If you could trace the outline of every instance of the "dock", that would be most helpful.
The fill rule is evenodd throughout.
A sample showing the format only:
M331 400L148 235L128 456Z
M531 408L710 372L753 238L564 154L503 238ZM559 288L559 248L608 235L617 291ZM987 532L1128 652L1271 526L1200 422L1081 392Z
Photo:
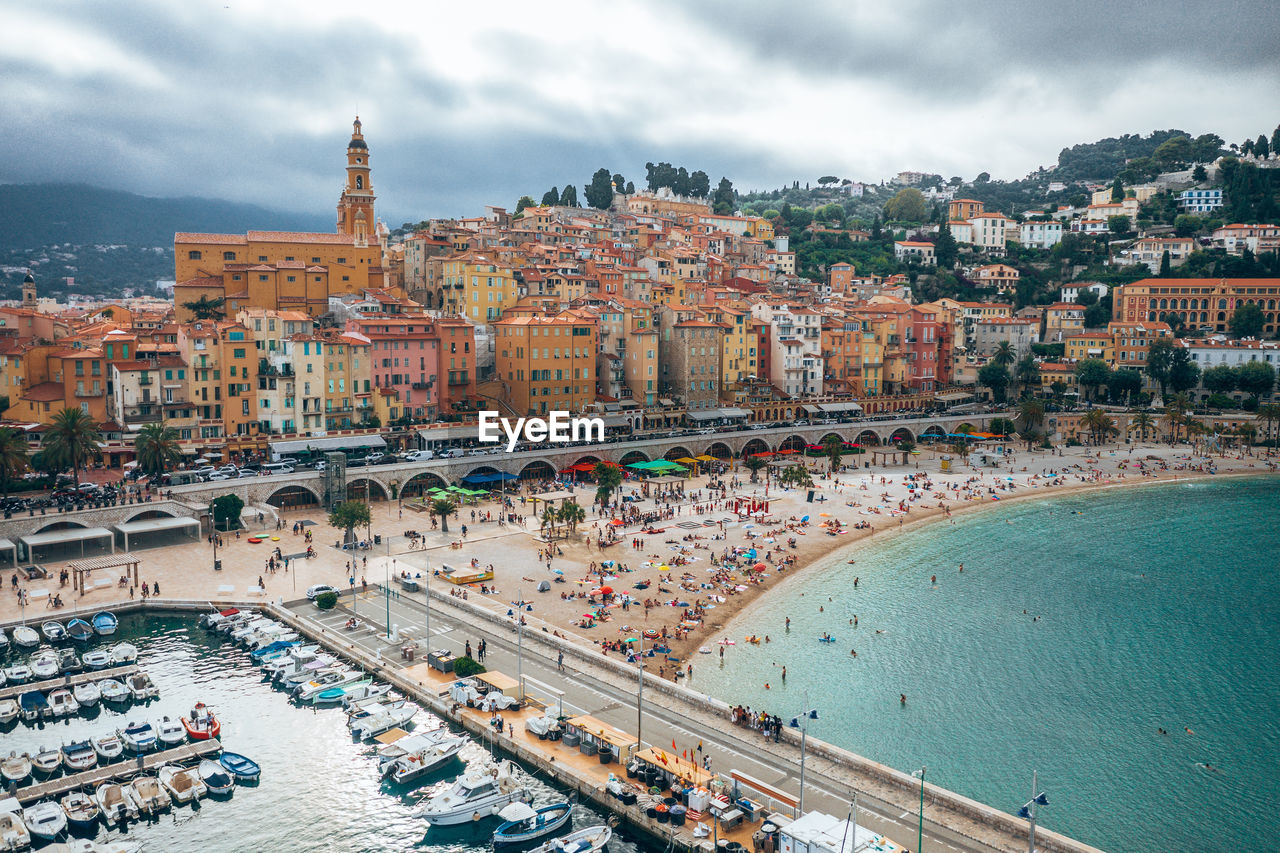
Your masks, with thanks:
M58 678L18 685L8 685L0 689L0 699L15 699L22 694L32 691L47 692L60 687L69 689L82 684L109 679L121 680L130 675L139 672L138 664L126 665L72 674L68 673Z
M208 740L192 742L172 749L149 753L124 761L65 776L18 789L15 796L24 805L47 798L56 797L73 790L91 788L108 781L125 778L172 763L183 763L218 752L223 748L217 738Z

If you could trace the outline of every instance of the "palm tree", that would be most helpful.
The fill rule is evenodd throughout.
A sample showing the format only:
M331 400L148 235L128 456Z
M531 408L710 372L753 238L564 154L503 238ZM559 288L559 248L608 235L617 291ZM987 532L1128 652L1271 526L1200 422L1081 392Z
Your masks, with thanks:
M604 462L597 462L592 471L597 483L597 502L607 505L613 491L619 487L623 481L623 472L618 466Z
M541 518L541 530L545 533L549 527L553 536L556 524L559 520L559 514L554 506L548 504Z
M1033 430L1042 424L1045 414L1045 407L1042 401L1035 399L1027 399L1020 402L1018 406L1018 413L1015 419L1024 430Z
M451 497L439 497L432 500L429 506L430 515L434 517L439 517L441 522L441 531L446 533L448 532L447 521L448 517L457 512L457 506L455 500Z
M998 343L990 360L995 363L1006 368L1017 360L1017 352L1011 343L1008 340Z
M1015 376L1022 385L1024 396L1029 394L1033 385L1039 385L1040 379L1040 366L1033 355L1028 354L1019 360L1015 368Z
M1139 441L1145 441L1148 431L1155 428L1155 421L1147 412L1140 412L1133 417L1130 421L1129 428L1131 431L1135 429L1139 430Z
M843 442L838 436L830 435L823 443L823 449L830 462L830 471L833 473L838 470L841 464L843 448Z
M575 502L567 501L562 504L557 514L558 520L567 526L569 534L572 535L576 530L576 526L586 518L586 513L584 509Z
M87 413L77 408L66 408L56 414L45 438L46 451L60 463L60 467L71 467L77 490L79 486L78 471L87 464L89 460L97 458L100 453L101 436L96 425Z
M1184 392L1180 392L1166 399L1166 419L1169 424L1171 433L1171 444L1178 441L1178 426L1184 422L1187 413L1191 408L1190 397Z
M751 472L750 482L754 483L758 483L758 472L767 466L765 458L756 455L746 457L743 462L743 466Z
M183 458L176 430L161 423L145 425L139 432L134 444L139 467L143 472L153 476L163 475L169 466L177 464Z
M1260 406L1257 412L1257 417L1266 423L1266 437L1269 443L1267 454L1270 456L1275 447L1273 426L1276 421L1280 421L1280 404L1270 403Z
M16 430L9 428L0 428L0 476L2 480L3 494L7 498L11 479L26 470L28 466L28 445L24 436Z
M190 312L195 320L222 320L225 316L224 306L225 298L211 298L207 295L201 295L197 300L182 303L182 307Z
M1081 418L1080 424L1088 430L1093 438L1094 444L1101 444L1107 435L1117 432L1114 421L1102 409L1092 409Z

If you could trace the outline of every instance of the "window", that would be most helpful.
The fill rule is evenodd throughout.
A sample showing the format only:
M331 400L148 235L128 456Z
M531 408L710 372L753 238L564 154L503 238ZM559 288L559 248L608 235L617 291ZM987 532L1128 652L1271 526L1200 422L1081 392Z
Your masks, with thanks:
M231 251L223 251L223 261L234 261L236 258L235 252Z
M237 348L233 350L233 357L237 359L244 359L245 357L246 350L242 348Z
M202 252L198 250L190 250L188 253L188 260L202 260Z

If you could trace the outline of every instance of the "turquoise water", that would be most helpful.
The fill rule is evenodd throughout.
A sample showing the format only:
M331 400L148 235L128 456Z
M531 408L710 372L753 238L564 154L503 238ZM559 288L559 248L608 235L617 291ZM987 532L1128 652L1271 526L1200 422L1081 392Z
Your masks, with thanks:
M1280 480L1258 478L1164 485L1010 504L875 543L846 564L847 554L787 585L737 623L725 666L700 668L696 688L788 717L809 703L821 710L809 733L907 772L926 764L928 780L1012 813L1029 798L1033 768L1051 803L1039 812L1041 824L1110 850L1277 849L1280 830L1280 528ZM770 634L768 645L742 645L743 633ZM832 645L816 642L824 631L838 638Z
M246 754L262 766L262 779L257 787L237 787L229 800L205 799L196 806L177 806L156 820L131 824L126 836L143 841L145 853L257 853L261 851L338 851L364 853L416 850L440 853L490 849L489 838L497 823L491 820L467 826L430 828L414 814L420 795L455 778L464 768L460 762L422 780L422 785L409 788L381 783L372 747L351 741L341 709L291 705L286 694L262 682L246 651L197 628L194 616L130 615L121 619L121 630L110 642L128 639L139 647L139 662L160 687L160 699L119 712L99 706L72 719L35 726L16 722L0 729L0 750L31 751L123 727L127 720L176 718L201 699L213 707L223 724L222 739L225 749ZM566 800L566 793L530 777L537 806ZM575 829L604 822L605 814L588 806L576 805L573 820ZM615 836L610 853L637 853L637 846ZM109 837L103 829L97 839Z

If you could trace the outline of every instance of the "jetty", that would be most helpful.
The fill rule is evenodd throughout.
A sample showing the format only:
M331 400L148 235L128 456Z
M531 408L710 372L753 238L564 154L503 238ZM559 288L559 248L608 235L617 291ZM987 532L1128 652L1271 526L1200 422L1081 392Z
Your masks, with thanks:
M0 689L0 700L16 698L22 694L34 691L46 693L57 688L72 688L78 685L110 679L120 680L139 671L137 663L78 673L69 673L54 679L15 685L8 685Z
M108 781L127 778L172 763L184 763L219 752L222 748L217 738L185 744L171 749L137 756L131 759L50 780L18 789L14 795L24 805L79 789L91 788Z

